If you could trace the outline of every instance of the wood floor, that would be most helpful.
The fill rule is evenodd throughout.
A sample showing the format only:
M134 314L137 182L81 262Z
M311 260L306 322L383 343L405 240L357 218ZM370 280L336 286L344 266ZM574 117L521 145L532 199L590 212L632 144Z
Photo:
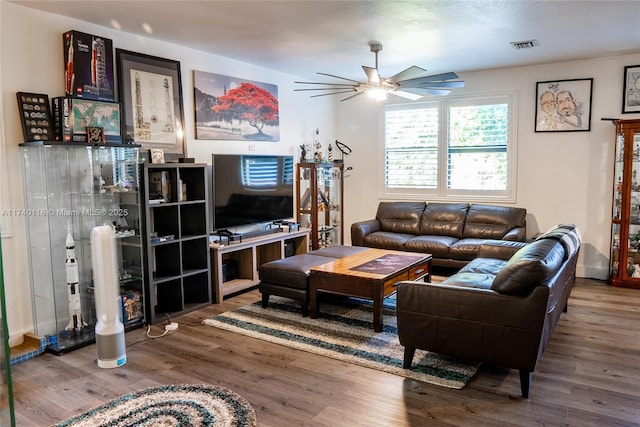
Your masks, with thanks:
M60 356L46 354L12 367L17 426L45 426L65 419L131 391L164 384L203 383L227 387L246 398L255 409L260 426L476 426L493 425L542 426L640 426L640 291L611 287L594 280L578 279L569 301L569 311L563 315L534 374L530 399L521 399L518 372L484 366L463 390L452 390L264 342L201 324L202 319L260 299L256 290L230 298L223 303L176 318L180 328L174 333L159 339L146 338L146 328L126 333L128 359L125 366L114 369L97 368L95 344ZM159 334L163 325L152 327L152 334Z

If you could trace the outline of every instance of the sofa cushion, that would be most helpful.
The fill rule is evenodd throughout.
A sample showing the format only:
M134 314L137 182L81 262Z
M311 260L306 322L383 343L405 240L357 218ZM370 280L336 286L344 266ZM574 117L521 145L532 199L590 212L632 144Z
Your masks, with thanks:
M512 228L525 226L526 213L526 209L522 208L473 204L469 208L467 215L463 233L463 237L468 238L495 239L500 240Z
M490 289L495 276L493 274L470 272L459 272L454 275L449 277L439 284L444 285L471 288Z
M482 242L477 254L478 258L493 258L507 261L520 249L528 243L516 241L497 240L487 239Z
M403 250L404 243L415 236L412 234L404 234L391 232L379 231L367 235L364 239L365 246L375 248L394 250Z
M416 235L419 234L419 226L422 215L425 208L425 202L380 202L377 211L376 218L380 223L380 229L383 231Z
M450 236L458 238L462 238L465 220L469 206L468 202L456 204L452 203L428 203L425 209L421 219L419 231L421 235L433 235Z
M449 251L450 258L458 260L472 260L476 258L480 247L485 240L486 239L467 238L463 238L454 243L451 247Z
M506 260L486 258L476 258L470 262L460 269L458 273L477 273L490 274L496 276L501 270L507 262Z
M526 295L530 293L534 287L548 280L555 275L563 263L564 253L564 249L560 243L554 240L548 239L543 239L535 241L519 250L515 253L496 276L491 288L496 291L501 293L513 295Z
M415 236L408 240L404 243L403 250L412 252L427 253L432 254L433 257L438 258L443 258L448 259L450 247L458 240L457 238L448 236L428 235L422 235L420 236Z

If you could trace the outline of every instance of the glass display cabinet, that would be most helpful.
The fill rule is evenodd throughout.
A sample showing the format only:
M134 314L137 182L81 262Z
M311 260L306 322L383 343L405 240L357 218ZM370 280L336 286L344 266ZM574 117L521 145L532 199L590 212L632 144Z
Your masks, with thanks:
M91 257L90 234L94 227L107 224L112 226L115 232L124 329L142 326L145 322L142 258L142 244L140 235L139 148L135 146L40 143L21 143L24 179L25 210L17 213L25 218L27 232L35 334L47 337L47 351L60 354L95 341L94 331L96 319Z
M312 250L343 243L343 162L304 162L297 165L297 220L302 228L307 228L311 229L310 245Z
M619 120L613 121L616 127L614 173L611 240L610 269L609 283L614 286L640 288L640 120Z

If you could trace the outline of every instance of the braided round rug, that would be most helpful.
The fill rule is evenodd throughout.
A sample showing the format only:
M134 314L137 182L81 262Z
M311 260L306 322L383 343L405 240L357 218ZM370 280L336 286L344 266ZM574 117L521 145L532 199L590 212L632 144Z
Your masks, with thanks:
M243 397L223 387L204 385L167 385L134 392L120 397L110 402L55 425L59 427L85 427L162 426L166 427L181 426L249 427L257 425L255 411Z

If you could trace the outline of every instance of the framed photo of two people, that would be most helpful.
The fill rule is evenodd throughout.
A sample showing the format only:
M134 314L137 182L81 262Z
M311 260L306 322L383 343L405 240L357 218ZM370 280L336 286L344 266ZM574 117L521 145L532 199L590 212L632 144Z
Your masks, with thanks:
M593 77L588 79L559 80L553 81L537 82L536 91L536 109L535 132L555 132L590 131Z

